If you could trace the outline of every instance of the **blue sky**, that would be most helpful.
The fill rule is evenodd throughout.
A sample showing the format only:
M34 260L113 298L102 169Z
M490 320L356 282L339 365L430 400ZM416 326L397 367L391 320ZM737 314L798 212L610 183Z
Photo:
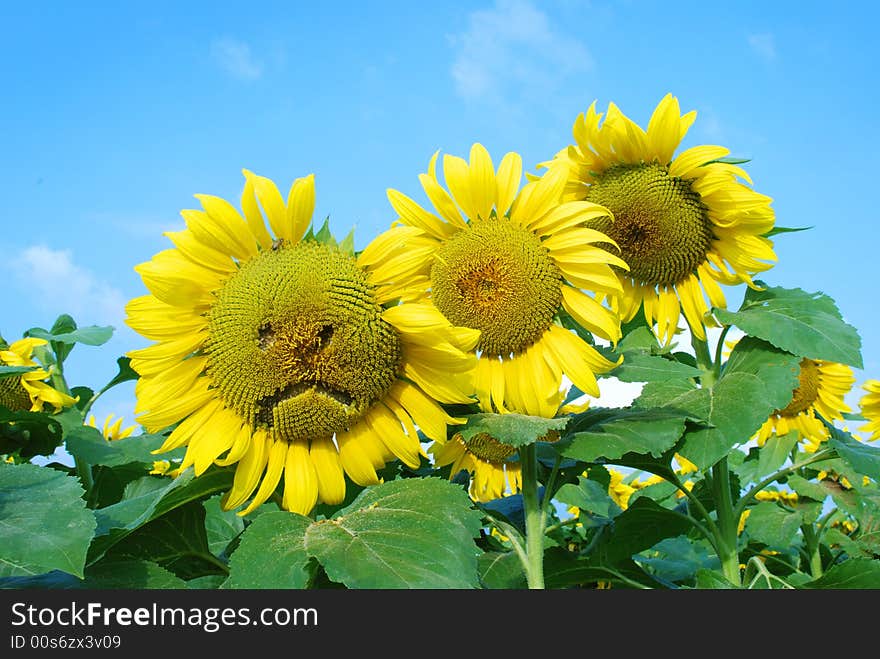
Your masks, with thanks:
M81 325L110 324L118 328L113 340L101 348L77 347L67 368L70 382L98 388L114 375L116 356L147 343L123 325L125 301L146 291L132 267L171 245L161 232L182 227L180 209L198 207L193 193L217 194L239 205L243 167L274 179L285 191L295 177L316 174L317 219L329 215L332 230L341 237L354 226L359 249L395 218L384 193L389 186L421 199L417 177L437 149L465 157L473 141L484 143L497 163L506 151L519 151L528 170L570 142L572 121L595 99L603 110L611 100L642 126L667 91L699 115L683 146L719 143L745 159L757 190L772 197L779 226L814 226L814 230L777 238L778 265L762 277L772 284L828 293L862 335L865 367L856 378L880 377L880 331L877 327L878 239L874 156L880 151L877 134L876 10L872 3L846 2L829 11L827 3L488 0L483 2L278 2L77 2L0 3L0 189L3 193L0 333L11 342L30 326L50 326L58 313L71 313ZM120 387L95 406L99 418L111 411L132 418L132 388ZM737 306L743 293L732 290L729 304Z

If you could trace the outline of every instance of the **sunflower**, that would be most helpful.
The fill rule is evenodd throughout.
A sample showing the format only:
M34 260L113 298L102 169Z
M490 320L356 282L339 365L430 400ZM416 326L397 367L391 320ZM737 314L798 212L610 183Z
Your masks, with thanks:
M875 379L871 379L864 383L863 388L867 393L860 398L860 406L862 415L866 418L868 422L860 427L860 431L870 433L870 441L880 438L880 381Z
M102 432L105 439L112 441L126 438L132 435L137 426L133 425L123 429L122 427L123 421L123 417L119 417L115 422L113 420L114 414L110 413L105 419ZM90 414L86 425L97 428L95 416Z
M176 425L158 453L187 445L180 471L192 466L197 477L211 465L236 465L233 485L222 501L228 511L251 501L239 514L248 514L273 494L283 474L282 508L307 515L317 503L338 504L345 498L345 475L363 487L380 482L376 470L395 458L415 468L423 455L416 426L429 438L446 437L447 424L454 421L438 403L470 403L468 376L474 365L470 352L480 333L453 326L430 304L393 304L402 292L386 284L371 263L332 241L308 234L315 202L313 174L295 181L285 202L273 181L244 170L246 181L242 197L243 218L227 200L198 194L203 210L183 210L187 229L166 234L175 246L135 267L151 294L131 300L126 307L128 325L156 344L129 353L131 365L141 375L136 385L136 418L150 432Z
M27 337L14 342L0 351L0 365L19 367L35 367L19 376L11 376L0 378L0 406L13 410L27 410L40 413L46 404L51 405L57 412L76 403L77 399L55 389L44 381L50 377L50 372L44 369L33 357L34 347L47 345L47 341L37 338Z
M731 152L722 146L705 145L692 147L673 157L697 113L680 114L678 100L670 94L663 98L654 111L646 132L611 103L605 117L595 111L595 102L574 122L573 135L576 143L558 152L554 159L538 167L563 168L567 177L565 200L587 200L607 207L614 215L593 217L585 226L608 233L630 270L618 272L624 292L612 301L625 323L633 318L640 308L660 339L668 344L677 329L682 310L695 337L705 341L705 325L713 325L704 293L712 307L725 308L727 303L719 284L732 285L745 283L753 287L752 275L770 268L776 259L771 240L764 236L775 226L770 197L759 194L738 180L752 181L741 167L720 160Z
M616 344L621 332L618 316L589 293L620 294L621 285L611 266L627 269L626 263L600 246L614 242L600 231L583 226L586 221L608 217L608 210L589 201L560 202L566 178L559 169L521 188L522 162L518 153L506 153L496 170L485 147L473 144L469 161L446 154L442 163L447 192L436 177L437 153L431 158L427 172L418 178L436 213L428 210L397 190L388 189L388 199L399 217L392 227L373 241L360 258L375 266L373 277L391 282L414 299L425 299L454 325L479 330L475 384L480 407L484 412L514 412L553 418L564 396L563 376L587 395L600 396L596 376L616 366L586 341L560 323L563 314L596 336Z
M805 451L815 452L823 441L827 440L829 433L822 421L816 417L817 413L829 422L843 418L843 414L851 411L849 406L844 402L844 397L851 388L855 380L852 370L848 366L833 362L803 358L800 363L798 386L794 389L792 399L786 407L780 410L775 410L759 430L756 437L759 446L763 446L766 441L774 432L781 436L793 431L797 432L800 439L805 440Z
M519 492L522 485L522 473L516 449L499 441L487 433L478 433L467 441L457 432L449 441L434 441L428 450L433 456L435 466L439 468L451 464L450 480L463 470L470 475L469 494L474 501L486 502Z

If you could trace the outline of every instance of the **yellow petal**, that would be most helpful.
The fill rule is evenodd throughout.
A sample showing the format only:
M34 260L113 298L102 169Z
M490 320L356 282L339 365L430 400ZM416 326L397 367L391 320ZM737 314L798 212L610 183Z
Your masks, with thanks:
M253 185L255 194L268 220L273 233L278 238L293 242L297 240L294 236L293 228L288 221L286 205L275 183L269 179L255 174L247 170L242 170L246 177Z
M519 154L511 152L504 156L498 168L496 178L497 193L495 206L500 217L505 215L510 208L518 192L522 178L522 160Z
M268 457L266 472L259 487L250 504L238 514L243 516L248 514L266 501L275 490L278 484L285 466L288 453L288 442L281 440L276 440L271 446Z
M249 449L242 457L236 469L232 487L222 500L222 506L224 510L230 510L239 506L247 500L258 484L268 461L270 447L274 442L264 429L259 429L254 432Z
M316 201L315 196L314 173L305 177L296 179L292 185L288 195L287 210L287 222L290 240L297 242L304 236L312 220Z
M224 199L215 196L198 194L194 195L201 203L207 214L213 228L213 236L222 242L226 248L225 252L234 256L241 261L247 260L257 254L256 242L249 229L247 224L235 208Z
M340 460L338 451L331 439L327 438L312 440L309 455L315 470L317 481L318 495L324 503L332 505L341 503L345 497L346 488L343 469Z
M680 108L677 98L668 93L658 105L653 113L648 125L647 134L649 148L651 153L663 165L668 164L672 159L673 154L681 139L680 120Z
M497 192L494 166L488 152L482 144L474 143L470 152L470 166L468 170L468 176L470 195L476 215L471 217L488 218L494 206Z
M297 441L289 444L287 449L284 476L283 505L287 510L304 515L308 515L314 507L317 502L319 494L319 476L307 443L303 441ZM342 487L342 496L337 503L344 499L344 481Z

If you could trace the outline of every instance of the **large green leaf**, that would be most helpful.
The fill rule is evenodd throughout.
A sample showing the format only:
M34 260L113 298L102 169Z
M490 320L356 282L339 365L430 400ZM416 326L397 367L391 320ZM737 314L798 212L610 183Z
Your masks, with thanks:
M166 439L165 435L153 434L143 434L112 441L105 439L100 431L90 426L82 426L67 433L65 437L66 448L70 454L92 465L118 466L134 462L149 464L157 460L182 456L183 448L173 452L155 455L151 452L160 447Z
M576 507L583 511L609 519L617 516L622 512L620 508L607 493L607 487L589 478L579 477L577 484L569 483L562 486L556 494L555 499L564 504Z
M860 442L847 432L839 429L830 424L825 423L830 433L830 437L828 441L829 446L835 449L842 460L849 464L857 473L867 476L876 481L880 481L880 448Z
M560 547L551 547L544 554L545 586L550 589L557 589L588 585L600 582L614 582L624 587L631 587L633 582L652 588L661 587L666 585L646 573L632 559L623 559L612 565L602 564L594 555L589 558L579 557Z
M792 450L797 443L799 438L796 432L781 436L775 435L770 436L762 447L752 447L746 460L734 470L742 482L757 482L781 468L789 458Z
M696 571L696 588L701 589L712 589L716 590L731 589L737 589L737 587L728 580L719 572L709 569L703 568Z
M153 561L183 579L187 579L226 572L209 550L205 526L205 511L200 501L193 501L176 508L143 525L118 542L107 555L130 557Z
M85 506L82 496L84 492L76 480L54 469L27 464L16 465L0 462L0 577L34 575L57 569L79 577L83 576L86 554L96 525L94 515Z
M709 467L729 453L732 448L749 440L774 410L782 408L790 402L793 390L797 387L800 358L748 337L739 342L725 368L722 376L711 389L700 389L708 399L707 427L688 430L679 453L702 469ZM685 399L693 398L695 394L685 394L679 397Z
M526 588L527 584L520 559L514 551L504 552L493 552L482 553L478 559L478 565L481 581L484 587L491 589L519 589Z
M258 589L272 589L281 588L300 589L307 588L314 575L314 566L305 547L305 534L312 522L310 518L293 513L280 511L263 513L242 534L240 544L230 557L229 566L230 573L222 588L239 589L243 588Z
M518 448L539 441L557 438L564 429L570 418L566 417L550 419L540 417L517 414L502 414L480 413L468 416L466 425L456 427L455 431L466 444L478 435L487 435L504 444Z
M588 462L596 461L600 459L613 460L628 453L649 454L657 458L677 443L684 431L686 417L676 411L666 410L648 410L620 409L603 418L597 418L595 425L586 428L584 422L577 425L578 430L569 437L566 445L561 445L560 450L563 456Z
M188 588L186 582L168 570L151 561L122 557L108 557L91 566L86 569L86 578L81 587L89 589L183 589Z
M864 558L852 558L828 569L824 575L813 581L804 584L802 588L819 589L880 589L880 560L875 560Z
M47 412L32 412L24 410L11 411L4 407L0 406L0 454L17 454L26 459L39 455L51 455L63 440L63 429L57 417L61 415L53 415Z
M692 526L685 516L665 508L648 498L638 498L625 511L614 519L611 533L603 536L595 550L603 562L615 563L623 559L627 559L639 552L652 547L665 538L677 537L691 530Z
M473 540L479 533L481 515L471 507L471 502L463 489L439 478L412 478L389 482L367 489L335 518L316 522L306 530L305 543L307 551L321 563L330 579L352 588L478 588L477 550Z
M40 328L33 328L28 331L28 335L36 338L40 338L48 341L69 344L79 343L92 346L100 346L107 342L112 336L114 328L110 326L94 326L89 326L56 333L50 332Z
M230 543L241 534L245 527L244 519L234 510L225 511L221 507L220 502L223 495L217 495L206 500L202 504L205 510L205 527L209 549L215 555L224 556Z
M622 363L607 374L625 382L655 382L700 377L701 371L692 365L679 362L670 355L667 348L661 348L652 332L646 327L639 327L624 336L617 348L617 352L624 357Z
M832 298L822 293L808 293L799 288L791 289L776 287L768 287L762 290L748 289L743 303L737 312L714 308L713 313L719 321L736 326L750 336L761 338L781 349L799 356L847 364L862 369L861 340L856 329L843 321L841 314Z
M613 376L624 382L653 382L698 377L702 374L699 369L667 357L636 352L624 353L624 359L622 363L607 375Z
M672 538L667 538L635 557L635 561L657 577L672 582L680 582L694 579L697 569L712 569L718 567L718 559L704 546L684 536L680 536Z
M98 524L95 539L89 551L89 563L96 561L111 547L139 527L173 509L192 501L205 499L214 494L228 490L231 485L234 470L212 468L195 479L191 467L174 478L148 476L128 484L123 498L120 502L94 511Z
M771 502L762 502L752 508L746 523L745 528L752 540L766 545L772 548L781 549L789 548L793 543L800 527L802 518L800 513L785 510L775 503Z

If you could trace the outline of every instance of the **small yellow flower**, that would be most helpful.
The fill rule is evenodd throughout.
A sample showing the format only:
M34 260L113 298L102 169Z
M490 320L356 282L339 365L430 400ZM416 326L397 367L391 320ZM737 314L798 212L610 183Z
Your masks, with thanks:
M122 430L123 417L119 417L114 423L113 420L115 414L109 413L106 418L103 425L103 429L102 433L105 439L112 441L126 438L130 436L136 428L135 424ZM97 428L96 423L95 415L90 415L88 420L87 425Z
M741 515L738 523L737 532L738 535L742 533L745 527L746 522L752 510L748 509L743 511Z

